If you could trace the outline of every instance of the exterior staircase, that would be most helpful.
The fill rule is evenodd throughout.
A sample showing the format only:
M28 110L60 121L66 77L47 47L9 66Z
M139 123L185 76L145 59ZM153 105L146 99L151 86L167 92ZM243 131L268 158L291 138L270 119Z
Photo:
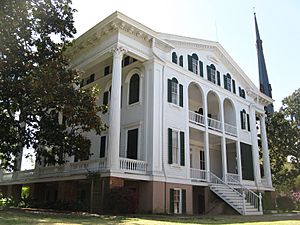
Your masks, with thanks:
M242 215L261 215L263 214L262 209L261 198L261 194L257 194L240 184L236 185L230 185L226 183L214 174L210 172L210 190L212 191L239 213Z

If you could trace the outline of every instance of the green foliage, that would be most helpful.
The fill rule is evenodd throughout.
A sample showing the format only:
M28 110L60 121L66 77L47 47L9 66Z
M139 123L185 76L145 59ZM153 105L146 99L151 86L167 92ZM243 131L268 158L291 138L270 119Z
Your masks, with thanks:
M0 102L0 160L4 168L11 169L16 165L14 161L24 147L33 147L38 161L42 159L45 164L65 163L65 155L75 155L79 158L86 158L89 154L90 141L82 135L85 131L95 130L98 135L106 127L97 114L103 109L95 104L98 93L97 88L79 89L79 71L69 69L69 60L64 52L69 45L76 31L73 24L73 14L75 10L71 8L71 0L1 0L0 5Z
M291 211L293 210L295 206L293 201L290 197L286 195L287 196L279 196L276 198L277 208L280 211Z
M270 151L271 168L273 177L273 182L275 186L278 191L289 191L294 187L295 179L300 173L300 112L300 89L297 89L292 95L285 98L282 102L283 104L279 111L274 113L269 119L267 125L268 138Z

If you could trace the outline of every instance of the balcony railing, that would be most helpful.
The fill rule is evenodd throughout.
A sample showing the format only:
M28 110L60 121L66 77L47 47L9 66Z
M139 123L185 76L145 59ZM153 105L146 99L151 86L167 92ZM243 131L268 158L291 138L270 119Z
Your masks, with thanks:
M32 179L45 178L62 176L87 173L89 171L102 171L106 169L106 158L100 158L102 159L89 160L72 163L67 163L63 165L59 166L52 166L40 167L35 169L29 170L19 171L8 173L3 173L0 177L0 181L3 182L7 182L19 180L28 180Z
M190 175L191 179L198 181L205 181L207 180L206 176L207 172L208 171L199 169L194 168L190 168Z
M203 115L196 113L192 111L189 111L189 120L190 122L195 124L198 125L204 126L205 124L205 117Z
M236 126L231 125L226 123L224 123L225 131L225 133L233 136L237 136L237 130Z
M120 158L120 169L124 171L129 173L133 173L146 174L147 170L147 162L139 160L137 160L126 158Z
M208 127L213 130L220 131L221 133L222 129L222 123L221 121L210 118L207 118L208 122Z
M230 184L238 184L240 183L240 179L239 174L227 173L226 175L227 183Z

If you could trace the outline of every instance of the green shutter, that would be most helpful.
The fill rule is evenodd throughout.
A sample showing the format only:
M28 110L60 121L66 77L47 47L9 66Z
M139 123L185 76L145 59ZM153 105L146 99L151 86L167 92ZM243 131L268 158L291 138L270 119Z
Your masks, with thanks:
M227 89L228 89L227 84L227 77L224 73L223 78L224 76L224 88Z
M170 189L170 213L174 214L174 189Z
M220 72L218 70L217 73L217 83L220 87L221 85L220 76Z
M172 164L172 129L170 128L168 128L168 163L171 164Z
M232 79L232 81L233 93L236 94L235 80Z
M103 105L108 105L108 96L109 92L107 91L103 93Z
M183 58L182 54L179 58L179 64L182 68L183 66Z
M247 123L248 131L250 131L250 121L249 114L247 114Z
M245 129L245 124L243 123L243 119L244 115L243 111L240 111L241 127L241 129Z
M179 106L183 107L183 85L181 84L179 84Z
M211 77L210 68L207 64L207 78L210 82L211 81Z
M184 189L182 189L182 214L186 214L186 190Z
M184 132L181 131L180 134L180 164L181 166L185 166L185 143Z
M200 71L200 76L203 77L203 62L201 61L199 61Z
M168 102L172 102L172 95L171 91L172 81L171 79L168 79Z
M188 70L193 72L192 67L192 56L188 55Z

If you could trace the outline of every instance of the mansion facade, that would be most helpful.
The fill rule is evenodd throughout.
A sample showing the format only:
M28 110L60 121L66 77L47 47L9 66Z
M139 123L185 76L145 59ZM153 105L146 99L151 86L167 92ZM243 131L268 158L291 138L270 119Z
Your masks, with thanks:
M103 198L111 189L127 187L134 191L137 198L137 212L187 214L200 214L234 212L245 215L262 215L262 194L273 190L271 176L269 154L265 124L266 116L264 108L273 102L271 98L262 93L218 42L204 40L156 32L119 12L115 12L78 38L68 53L72 56L71 67L85 71L80 85L83 89L97 84L100 89L98 105L108 105L108 111L100 115L109 128L99 136L92 131L87 134L91 141L90 158L86 160L78 160L72 156L64 166L38 166L34 169L0 174L0 188L5 195L18 195L21 186L29 186L32 197L41 201L57 201L84 202L96 210L103 210ZM91 189L87 174L92 172L98 175Z

